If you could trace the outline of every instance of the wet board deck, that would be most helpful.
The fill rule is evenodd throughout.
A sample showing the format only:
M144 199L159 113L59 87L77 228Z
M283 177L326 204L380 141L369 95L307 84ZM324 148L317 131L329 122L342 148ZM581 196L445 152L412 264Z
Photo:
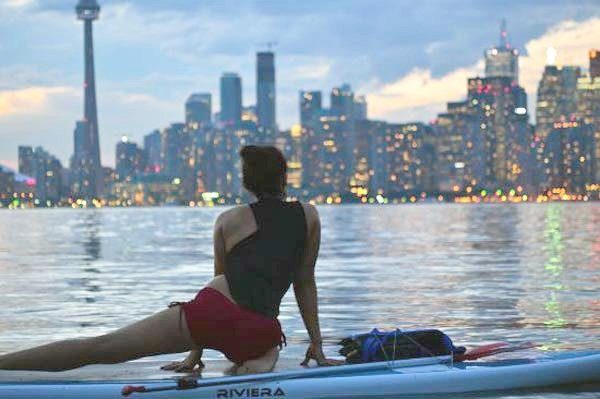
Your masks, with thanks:
M190 373L177 373L159 369L171 360L159 360L152 358L145 359L112 365L91 365L71 370L60 372L26 371L14 371L0 370L0 382L29 382L34 381L38 382L65 381L124 381L128 380L139 381L174 379L189 376L197 378L209 378L222 377L231 375L230 367L234 364L224 359L215 359L205 360L205 368L198 372ZM304 369L299 364L302 359L280 358L274 371L279 372Z

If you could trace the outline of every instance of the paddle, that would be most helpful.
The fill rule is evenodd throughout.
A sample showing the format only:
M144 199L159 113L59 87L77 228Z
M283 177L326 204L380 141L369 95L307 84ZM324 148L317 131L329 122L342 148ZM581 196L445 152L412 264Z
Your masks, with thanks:
M231 384L277 381L286 380L296 378L304 378L318 376L330 376L338 374L349 374L358 372L427 365L449 363L452 358L449 356L432 357L410 359L385 362L380 362L315 368L284 372L276 372L230 377L211 378L203 381L198 381L194 379L186 379L184 378L177 380L177 385L172 385L148 388L144 386L134 386L130 385L124 386L121 392L123 396L128 396L133 393L155 392L162 391L191 389Z
M531 342L524 342L516 344L511 344L507 342L500 342L476 347L462 354L458 354L454 356L454 360L458 362L468 360L475 360L484 357L495 355L501 353L511 352L521 350L533 348L537 346L537 345Z

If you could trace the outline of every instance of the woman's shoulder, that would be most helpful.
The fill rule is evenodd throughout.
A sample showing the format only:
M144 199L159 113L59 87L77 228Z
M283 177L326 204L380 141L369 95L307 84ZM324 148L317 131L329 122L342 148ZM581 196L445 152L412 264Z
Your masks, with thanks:
M218 215L215 224L217 226L230 223L238 220L250 211L250 205L239 205L234 207L233 207L222 212Z
M316 207L310 203L306 202L298 202L300 205L302 210L303 210L306 220L308 226L313 226L319 223L319 215Z

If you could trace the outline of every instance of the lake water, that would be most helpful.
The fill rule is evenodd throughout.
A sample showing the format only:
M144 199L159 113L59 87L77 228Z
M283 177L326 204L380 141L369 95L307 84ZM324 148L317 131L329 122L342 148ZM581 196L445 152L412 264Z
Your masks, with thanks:
M502 340L531 340L543 346L520 355L530 356L542 351L600 348L600 203L553 203L508 205L460 205L440 204L319 207L323 226L321 251L317 266L321 323L327 355L336 355L336 341L352 333L365 332L371 329L435 327L445 330L459 345L476 345ZM54 340L105 333L160 310L173 300L189 300L212 276L212 223L223 208L148 208L136 209L1 211L0 221L0 354ZM290 290L282 303L280 320L289 341L281 356L300 360L306 347L307 336ZM505 393L495 397L509 398L598 398L600 389L585 390L571 389L558 393ZM208 351L204 359L221 358L216 352Z

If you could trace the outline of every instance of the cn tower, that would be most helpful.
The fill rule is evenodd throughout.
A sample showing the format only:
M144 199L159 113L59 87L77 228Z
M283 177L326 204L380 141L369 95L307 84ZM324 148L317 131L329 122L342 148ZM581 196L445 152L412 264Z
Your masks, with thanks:
M92 22L98 18L100 10L99 6L95 0L80 0L76 7L76 13L78 18L84 22L84 51L85 69L84 92L84 122L86 131L85 138L83 145L85 149L84 161L80 164L84 187L80 187L83 195L90 198L97 198L102 195L103 187L103 173L100 158L99 137L95 82L93 41L92 28Z

